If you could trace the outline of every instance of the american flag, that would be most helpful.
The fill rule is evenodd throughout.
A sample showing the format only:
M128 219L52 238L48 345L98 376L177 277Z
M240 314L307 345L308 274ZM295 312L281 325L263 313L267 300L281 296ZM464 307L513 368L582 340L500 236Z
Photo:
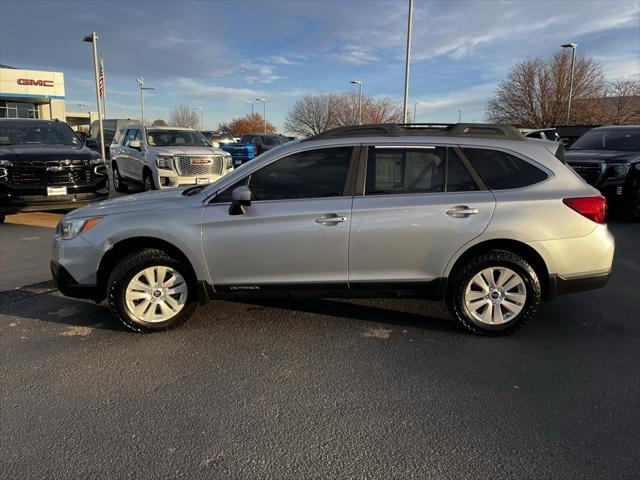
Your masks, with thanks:
M101 99L104 98L104 62L103 58L100 59L99 72L99 96Z

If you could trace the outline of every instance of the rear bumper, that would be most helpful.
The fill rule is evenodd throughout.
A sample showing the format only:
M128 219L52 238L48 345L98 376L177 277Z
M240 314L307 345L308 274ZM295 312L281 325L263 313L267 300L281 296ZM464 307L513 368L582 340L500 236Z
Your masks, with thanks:
M549 294L550 299L560 295L575 293L590 290L602 288L607 284L610 276L610 272L602 274L569 278L565 278L559 275L550 275Z
M99 300L98 290L96 285L89 285L79 284L67 270L61 265L55 261L51 261L50 266L53 278L59 291L64 295L69 297L86 299Z

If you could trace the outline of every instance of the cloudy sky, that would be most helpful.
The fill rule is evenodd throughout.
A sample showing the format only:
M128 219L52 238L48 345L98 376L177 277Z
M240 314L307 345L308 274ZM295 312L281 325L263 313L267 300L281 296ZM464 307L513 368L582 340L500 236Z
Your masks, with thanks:
M267 117L281 129L286 112L298 97L312 93L343 92L355 87L347 82L354 79L363 80L365 94L403 99L405 37L408 0L377 1L303 0L277 1L77 1L28 1L0 0L0 63L20 68L64 71L68 110L79 110L78 103L95 103L90 45L81 41L84 34L98 31L100 52L105 56L110 117L139 117L139 93L135 76L144 76L146 84L158 89L145 95L146 118L168 118L171 109L180 104L204 108L204 128L215 128L219 122L249 113L251 106L241 99L268 98ZM521 58L550 55L561 43L578 42L579 50L600 59L608 78L640 78L640 0L613 1L429 1L415 0L410 102L418 102L417 121L455 122L461 109L463 121L483 121L486 99L506 72Z

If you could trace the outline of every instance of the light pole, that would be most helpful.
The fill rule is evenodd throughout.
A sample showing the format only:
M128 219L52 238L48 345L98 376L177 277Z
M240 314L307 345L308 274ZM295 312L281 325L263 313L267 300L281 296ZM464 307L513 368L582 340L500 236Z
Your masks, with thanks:
M145 87L143 77L139 77L141 78L136 78L140 88L141 110L141 124L145 126L144 104L144 97L143 93L146 89L147 90L151 91L156 89L153 87Z
M354 80L350 81L351 84L355 84L359 86L358 105L358 125L362 125L362 90L363 82L359 80Z
M199 107L193 107L194 110L199 111L200 111L201 121L201 130L204 130L203 121L203 108Z
M266 98L256 98L256 101L260 101L263 102L263 117L264 129L264 133L267 133L267 129L266 112Z
M100 146L102 158L104 161L105 157L104 132L102 118L102 111L100 97L99 77L98 70L97 45L97 40L98 38L96 32L92 32L91 35L84 36L83 41L88 43L92 43L94 68L96 89L96 96L98 116L100 140Z
M458 123L461 123L461 110L458 110Z
M416 116L417 106L419 102L416 102L414 103L413 120L414 125L416 122Z
M253 102L250 100L244 98L240 99L250 104L251 106L251 114L253 117L254 113L254 102Z
M409 87L410 65L410 52L411 48L412 26L413 0L409 0L408 24L407 25L407 39L406 52L405 73L404 95L403 106L403 122L407 124L408 116L408 105Z
M575 65L576 50L578 45L574 43L565 44L561 45L562 48L571 48L572 50L571 70L570 79L570 87L568 103L567 112L567 118L566 122L569 126L570 118L570 114L572 98L573 90L574 69Z

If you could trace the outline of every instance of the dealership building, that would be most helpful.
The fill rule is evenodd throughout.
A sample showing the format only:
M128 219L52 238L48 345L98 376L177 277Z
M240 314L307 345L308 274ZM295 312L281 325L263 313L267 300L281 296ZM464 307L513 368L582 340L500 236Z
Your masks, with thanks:
M74 127L87 126L98 117L94 112L67 112L65 106L65 95L64 74L60 72L25 70L0 65L0 118L23 118L46 119L59 119L65 121Z

